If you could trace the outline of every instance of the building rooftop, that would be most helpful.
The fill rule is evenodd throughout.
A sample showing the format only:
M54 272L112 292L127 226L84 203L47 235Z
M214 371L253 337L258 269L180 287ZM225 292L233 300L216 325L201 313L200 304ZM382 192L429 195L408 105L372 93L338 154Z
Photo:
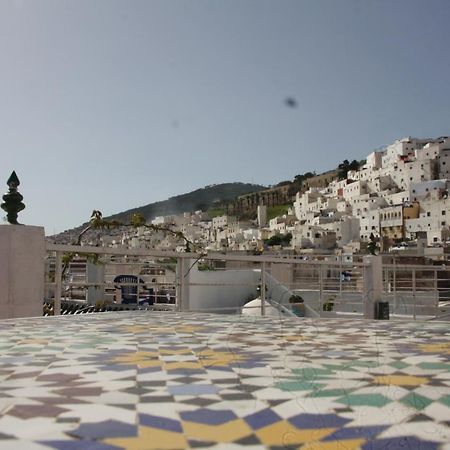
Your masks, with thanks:
M327 450L450 449L450 332L447 323L309 319L258 317L185 313L135 311L86 315L7 320L0 321L0 447L10 450L77 449L101 450L132 449L222 448Z

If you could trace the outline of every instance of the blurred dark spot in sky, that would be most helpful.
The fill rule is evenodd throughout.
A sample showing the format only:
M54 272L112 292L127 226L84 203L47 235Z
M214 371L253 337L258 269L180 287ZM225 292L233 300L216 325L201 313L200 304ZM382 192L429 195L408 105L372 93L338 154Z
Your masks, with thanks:
M286 106L292 108L296 108L298 105L297 100L293 97L287 97L284 102Z

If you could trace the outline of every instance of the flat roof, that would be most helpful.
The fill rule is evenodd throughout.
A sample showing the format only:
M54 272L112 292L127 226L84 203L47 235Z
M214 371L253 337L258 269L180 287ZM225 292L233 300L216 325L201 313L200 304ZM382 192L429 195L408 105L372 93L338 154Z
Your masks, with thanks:
M117 449L236 448L362 449L366 450L407 448L447 450L450 439L450 332L447 323L283 318L144 311L123 312L7 320L0 322L0 447L7 449L74 449L113 450Z

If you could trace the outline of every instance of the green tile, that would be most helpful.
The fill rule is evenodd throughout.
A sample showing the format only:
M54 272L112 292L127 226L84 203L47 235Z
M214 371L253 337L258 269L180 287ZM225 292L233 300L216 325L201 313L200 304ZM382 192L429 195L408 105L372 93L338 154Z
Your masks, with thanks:
M280 389L284 391L296 391L313 390L321 387L321 385L307 381L287 381L285 382L280 382L275 384L275 387Z
M344 395L346 395L350 392L352 392L352 390L339 389L321 389L316 391L309 394L308 397L313 397L311 398L320 397L340 397Z
M294 369L293 368L292 373L296 374L298 377L304 380L313 380L322 378L326 378L329 376L334 374L334 371L330 369L322 368L303 368L301 369Z
M350 394L340 398L336 402L342 403L348 406L363 406L382 407L391 402L388 398L380 394Z
M348 363L348 366L358 367L373 368L379 367L380 365L378 362L374 361L354 361L350 363Z
M450 395L447 395L439 399L439 403L440 402L449 407L450 407Z
M403 369L410 366L410 365L405 363L401 361L395 361L397 362L390 363L389 366L398 369Z
M435 362L437 363L427 362L423 362L417 365L422 369L439 370L445 370L450 371L450 365L449 363Z
M13 353L26 353L31 352L29 353L41 352L42 350L42 346L31 347L19 346L20 347L16 347L10 350L12 354Z
M411 392L411 393L404 397L400 400L402 403L406 405L414 408L418 410L422 410L424 409L433 402L433 401L423 396L413 392Z

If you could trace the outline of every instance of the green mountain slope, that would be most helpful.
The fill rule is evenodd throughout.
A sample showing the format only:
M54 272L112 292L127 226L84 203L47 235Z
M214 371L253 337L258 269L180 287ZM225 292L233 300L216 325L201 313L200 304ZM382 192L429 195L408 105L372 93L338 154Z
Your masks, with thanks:
M229 183L210 185L185 194L172 197L167 200L153 203L135 208L110 216L109 219L124 221L130 216L135 213L141 213L148 221L160 216L175 214L180 214L184 212L192 212L196 210L201 210L206 211L209 209L230 201L241 195L266 189L265 186L246 183L234 182L236 183Z

